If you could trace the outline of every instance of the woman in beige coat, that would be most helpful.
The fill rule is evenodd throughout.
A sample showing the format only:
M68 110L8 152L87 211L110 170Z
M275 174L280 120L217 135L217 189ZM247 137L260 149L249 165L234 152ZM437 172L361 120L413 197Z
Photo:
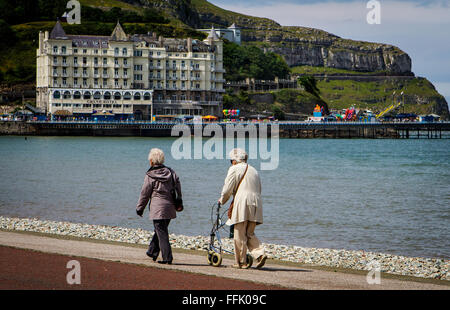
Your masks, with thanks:
M233 149L230 153L230 157L232 165L228 171L219 201L220 204L224 205L233 194L234 196L234 204L230 219L227 222L228 225L234 225L234 240L236 268L248 268L249 266L246 261L247 253L247 249L254 258L256 258L257 264L256 268L260 268L264 265L267 258L264 248L254 233L255 226L263 223L263 217L261 195L261 183L258 173L255 168L247 164L247 155L245 151L241 149Z

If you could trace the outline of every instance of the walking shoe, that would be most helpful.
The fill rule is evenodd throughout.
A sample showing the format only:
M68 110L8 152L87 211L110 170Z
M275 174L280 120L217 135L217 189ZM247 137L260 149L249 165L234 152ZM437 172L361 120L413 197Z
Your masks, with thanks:
M167 264L171 265L172 263L172 261L158 261L159 264Z
M157 256L154 256L147 252L146 251L146 255L150 257L150 259L151 257L153 261L156 261L157 260Z
M255 268L257 269L261 269L264 265L266 261L267 257L266 255L261 255L257 260L257 264Z

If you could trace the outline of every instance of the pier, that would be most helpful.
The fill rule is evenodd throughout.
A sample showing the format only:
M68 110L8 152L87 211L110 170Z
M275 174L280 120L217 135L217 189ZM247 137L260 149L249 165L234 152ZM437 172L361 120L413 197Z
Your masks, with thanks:
M310 122L266 122L262 123L248 122L226 123L219 122L215 123L203 123L199 124L185 123L137 121L131 122L105 122L83 121L0 121L0 134L5 135L67 136L131 136L164 137L178 136L171 133L175 125L184 125L184 129L189 128L192 135L196 132L201 132L204 137L216 136L220 131L226 137L227 130L233 130L233 135L248 136L250 131L256 129L259 135L262 128L267 129L268 137L277 127L279 138L367 138L375 139L380 138L403 139L439 139L450 138L450 122L329 122L316 123ZM209 130L204 130L207 125Z

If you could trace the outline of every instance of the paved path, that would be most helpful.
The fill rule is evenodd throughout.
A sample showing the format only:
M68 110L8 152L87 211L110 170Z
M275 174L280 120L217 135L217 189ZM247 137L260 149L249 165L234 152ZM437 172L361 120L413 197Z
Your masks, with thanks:
M166 273L165 268L174 271L182 271L217 277L215 281L222 281L221 278L245 280L271 286L279 286L291 289L373 289L380 290L387 289L391 290L414 289L450 289L449 286L392 279L381 278L381 284L369 285L366 280L366 276L362 275L278 265L268 263L262 270L251 269L247 270L237 270L230 267L234 262L230 259L224 259L221 267L217 268L207 265L205 256L174 252L174 261L172 265L162 265L155 263L145 255L145 249L141 248L95 242L72 240L66 240L21 233L0 231L0 245L10 246L25 249L30 249L48 253L54 253L73 256L99 259L101 260L145 265L156 268L160 271Z

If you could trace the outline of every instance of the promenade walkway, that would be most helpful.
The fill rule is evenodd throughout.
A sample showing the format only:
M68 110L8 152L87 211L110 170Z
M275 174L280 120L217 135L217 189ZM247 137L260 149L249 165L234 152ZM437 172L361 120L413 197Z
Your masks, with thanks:
M427 283L400 278L396 279L386 278L381 273L381 284L368 284L365 273L358 274L330 271L279 264L268 262L262 270L257 270L253 268L246 270L239 270L232 268L233 260L225 258L221 267L212 267L207 264L205 254L198 255L175 251L173 265L161 265L154 262L145 255L145 249L140 247L80 240L67 240L34 234L0 231L0 245L49 253L68 255L67 262L74 257L80 257L81 270L85 266L82 258L91 258L104 261L105 267L112 262L128 263L147 272L151 269L155 278L170 277L172 286L158 286L163 289L186 289L186 282L183 282L182 273L178 273L180 281L177 281L177 274L172 274L175 270L209 277L220 288L220 283L225 281L236 280L250 281L251 285L245 284L248 289L259 289L275 288L327 290L341 289L386 290L402 290L406 289L419 290L450 289L448 283L441 282ZM1 268L14 268L15 277L19 277L31 266L23 266L23 260L17 258L15 267L10 266L15 264L11 251L9 251L9 256L1 257ZM190 280L192 284L189 289L206 289L195 285L201 282ZM43 253L29 252L31 264L33 257ZM2 281L7 281L7 274L0 270L3 275ZM64 266L63 280L68 271ZM39 282L40 278L33 281ZM8 262L4 261L8 257Z

